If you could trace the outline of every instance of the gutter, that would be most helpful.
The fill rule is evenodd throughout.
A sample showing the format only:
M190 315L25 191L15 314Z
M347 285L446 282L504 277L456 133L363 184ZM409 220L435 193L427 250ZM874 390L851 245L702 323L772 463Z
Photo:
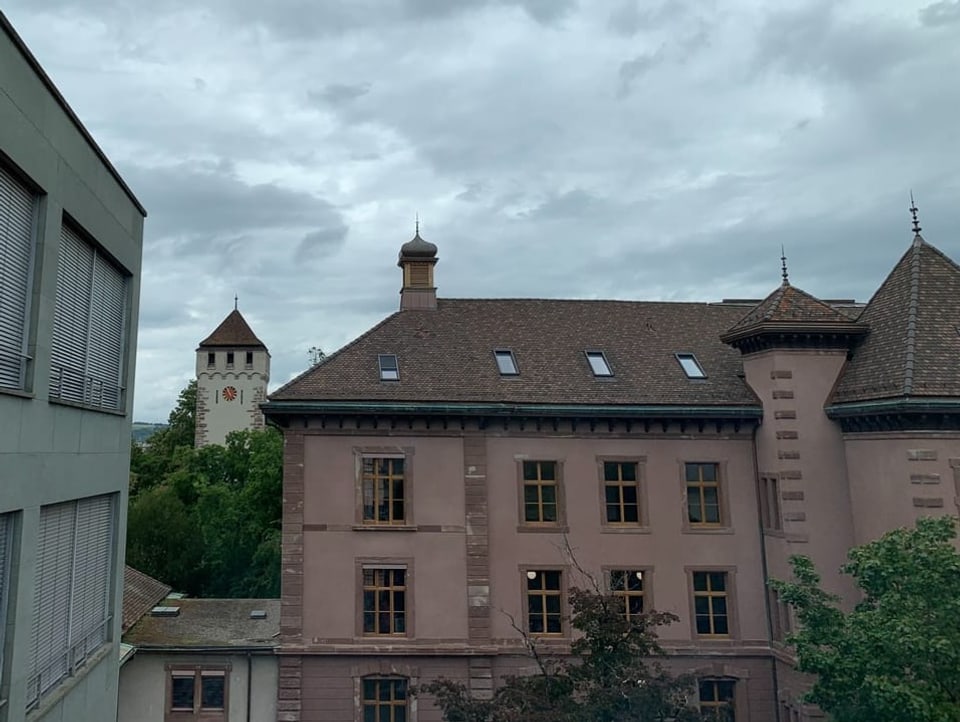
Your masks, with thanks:
M825 412L829 418L838 418L891 413L921 413L925 412L954 413L960 413L960 398L923 398L911 397L909 398L886 399L862 402L833 404L825 408Z
M180 645L146 644L136 645L137 652L154 652L200 654L220 654L273 655L276 649L276 645L251 647L239 646L203 645L186 646Z

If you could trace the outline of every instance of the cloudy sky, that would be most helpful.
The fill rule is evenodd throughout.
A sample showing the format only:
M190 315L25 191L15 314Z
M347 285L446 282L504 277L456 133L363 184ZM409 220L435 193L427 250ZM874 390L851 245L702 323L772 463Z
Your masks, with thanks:
M397 308L400 276L395 257L420 214L422 235L440 247L436 278L440 295L700 300L765 296L779 281L780 245L785 245L793 283L819 296L866 300L909 244L908 191L913 188L927 240L960 259L960 0L314 0L0 0L0 6L149 211L145 234L135 418L162 422L193 371L195 346L230 312L236 292L241 310L272 353L273 388L305 368L311 345L332 352Z

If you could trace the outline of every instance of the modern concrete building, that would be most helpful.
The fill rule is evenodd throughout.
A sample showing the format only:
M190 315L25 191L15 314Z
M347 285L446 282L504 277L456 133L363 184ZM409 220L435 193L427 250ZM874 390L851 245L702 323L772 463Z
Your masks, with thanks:
M263 599L185 599L172 597L162 601L132 626L123 639L133 648L133 654L121 669L118 722L265 722L275 718L278 692L277 661L274 651L279 635L279 601Z
M583 583L581 567L624 599L625 615L651 606L681 617L660 635L674 668L696 674L701 705L728 704L736 722L793 722L819 715L796 702L805 687L782 640L792 620L764 582L770 577L787 578L789 554L809 554L823 573L826 587L853 600L853 590L836 572L849 547L926 514L956 513L960 468L960 267L922 238L917 225L913 242L868 304L820 301L791 284L787 276L763 302L682 303L605 301L437 299L434 277L437 248L418 236L401 248L401 310L274 393L263 409L285 434L282 599L278 721L440 720L429 699L409 699L407 687L443 675L465 681L482 696L505 675L532 669L513 619L549 653L565 654L572 642L566 597L569 587Z
M0 622L0 720L102 721L116 719L120 620L132 402L144 210L6 19L0 13Z
M266 347L255 335L240 312L235 308L207 338L202 341L196 351L197 398L196 419L196 447L212 444L224 444L229 433L233 431L264 428L264 418L259 405L266 400L270 369L270 355Z

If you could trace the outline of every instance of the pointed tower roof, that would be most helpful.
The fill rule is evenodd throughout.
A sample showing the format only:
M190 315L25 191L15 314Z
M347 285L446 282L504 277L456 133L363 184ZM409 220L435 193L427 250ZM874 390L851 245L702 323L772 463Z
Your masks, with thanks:
M791 285L784 272L783 284L752 309L721 337L721 341L747 351L779 345L790 347L798 345L825 345L831 347L848 346L853 337L865 334L867 329L864 324L802 290Z
M234 309L208 337L199 343L199 348L216 347L257 347L266 349L265 345L257 338L238 309Z
M915 236L910 246L864 309L860 318L870 326L869 336L857 350L837 384L831 403L839 404L911 397L960 397L960 281L960 266L923 239L915 222Z

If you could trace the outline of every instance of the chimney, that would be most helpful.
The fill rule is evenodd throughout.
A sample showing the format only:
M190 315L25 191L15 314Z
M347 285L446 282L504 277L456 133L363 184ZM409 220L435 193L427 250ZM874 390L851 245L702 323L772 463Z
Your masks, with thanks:
M400 250L398 264L403 271L403 283L401 291L400 310L414 310L437 309L437 297L433 274L434 268L437 262L437 246L422 239L418 229L415 237L403 245Z

